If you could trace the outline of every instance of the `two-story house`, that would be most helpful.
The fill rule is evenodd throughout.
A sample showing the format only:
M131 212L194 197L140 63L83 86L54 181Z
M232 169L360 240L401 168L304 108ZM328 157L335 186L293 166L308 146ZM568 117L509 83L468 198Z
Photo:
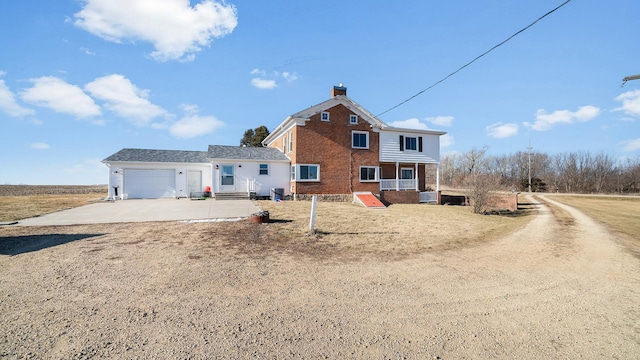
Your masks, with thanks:
M439 137L446 132L397 128L389 126L347 96L347 89L341 85L333 87L330 99L289 116L262 142L265 146L279 149L291 160L291 170L288 191L296 197L317 194L349 197L355 192L369 192L380 195L385 201L416 203L422 201L435 201L435 192L430 190L425 178L429 172L435 172L435 190L439 189Z
M438 131L397 128L387 125L347 96L345 86L334 86L330 99L289 116L263 141L264 148L249 148L234 146L210 145L208 151L155 150L147 149L123 149L102 161L110 168L109 197L136 198L187 197L210 190L216 198L225 194L238 194L270 196L273 189L283 189L284 195L292 195L296 198L304 198L315 194L345 200L351 199L354 193L365 192L376 194L389 203L412 203L436 201L436 192L439 187L439 137L446 133Z

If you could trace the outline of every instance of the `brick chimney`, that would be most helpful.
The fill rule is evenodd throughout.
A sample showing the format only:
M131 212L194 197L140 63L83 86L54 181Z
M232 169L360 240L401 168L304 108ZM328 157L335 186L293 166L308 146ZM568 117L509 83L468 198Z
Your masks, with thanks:
M346 96L347 94L347 88L342 85L344 84L340 83L338 86L334 86L332 89L331 94L331 98L332 98L338 95L342 95Z

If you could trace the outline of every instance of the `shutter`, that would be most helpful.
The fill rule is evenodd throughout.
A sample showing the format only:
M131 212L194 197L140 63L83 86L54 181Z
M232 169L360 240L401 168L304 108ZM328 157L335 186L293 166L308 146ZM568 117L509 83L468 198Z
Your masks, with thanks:
M400 150L400 151L404 151L404 137L405 136L401 135L399 136Z
M423 152L423 141L422 141L423 139L421 135L419 138L418 136L418 150L419 152Z

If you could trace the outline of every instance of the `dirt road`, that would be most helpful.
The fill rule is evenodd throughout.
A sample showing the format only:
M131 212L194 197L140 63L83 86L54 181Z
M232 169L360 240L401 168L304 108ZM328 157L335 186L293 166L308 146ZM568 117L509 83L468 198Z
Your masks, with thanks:
M613 235L582 213L546 198L541 199L570 213L573 220L560 227L547 207L541 203L532 222L512 236L461 250L420 254L399 261L379 257L356 261L305 256L293 251L276 251L261 245L260 252L243 250L250 242L236 244L224 236L230 229L261 242L261 235L243 231L245 225L195 224L105 225L28 229L0 229L0 358L251 358L491 358L636 358L640 351L640 261L626 252Z

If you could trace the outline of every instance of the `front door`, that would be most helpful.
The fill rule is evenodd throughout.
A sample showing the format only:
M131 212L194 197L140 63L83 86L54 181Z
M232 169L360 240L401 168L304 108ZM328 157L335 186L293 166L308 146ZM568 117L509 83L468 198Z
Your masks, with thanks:
M235 176L234 171L235 165L221 165L220 176L220 192L235 192Z
M191 195L194 193L199 193L203 191L202 184L202 171L194 170L188 170L188 191L189 197L200 196L195 194Z

